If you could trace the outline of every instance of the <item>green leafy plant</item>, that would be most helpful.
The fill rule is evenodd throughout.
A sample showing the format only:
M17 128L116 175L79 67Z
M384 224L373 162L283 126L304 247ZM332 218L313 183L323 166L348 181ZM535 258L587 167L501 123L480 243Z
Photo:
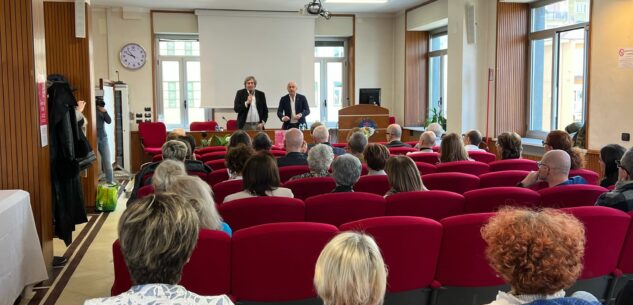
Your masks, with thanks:
M425 124L425 126L427 126L432 123L439 123L445 131L446 129L447 120L446 119L441 112L437 107L433 107L431 110L431 114L427 120Z

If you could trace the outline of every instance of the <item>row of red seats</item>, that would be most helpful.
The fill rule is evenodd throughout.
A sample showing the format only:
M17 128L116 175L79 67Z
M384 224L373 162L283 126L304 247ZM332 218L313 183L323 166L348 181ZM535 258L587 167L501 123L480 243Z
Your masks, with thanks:
M343 224L338 228L332 225L317 223L279 223L260 225L235 232L232 238L220 231L201 230L197 247L184 270L181 284L191 291L203 295L228 294L242 304L280 303L289 304L316 304L317 300L313 285L314 265L324 245L341 230L362 230L376 239L389 271L385 305L418 304L425 305L484 304L494 300L497 290L510 290L489 266L485 256L485 244L480 234L481 228L494 213L482 213L456 216L437 221L425 218L401 216L376 217ZM610 298L624 280L633 276L633 228L630 224L632 216L618 210L602 207L578 207L563 210L579 218L585 225L587 239L583 271L578 282L568 291L585 290L603 300ZM116 295L128 290L132 284L117 240L113 246L115 278L111 293Z

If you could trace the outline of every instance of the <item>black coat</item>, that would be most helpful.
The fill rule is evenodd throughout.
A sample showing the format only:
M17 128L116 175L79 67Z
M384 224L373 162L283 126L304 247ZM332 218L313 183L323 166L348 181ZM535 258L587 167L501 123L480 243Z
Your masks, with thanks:
M300 94L296 94L295 101L295 113L293 114L290 102L291 102L289 95L285 95L280 99L279 106L277 111L277 115L280 120L285 116L287 116L291 118L295 115L301 113L302 117L298 120L298 124L306 124L306 120L305 117L310 114L309 106L307 100L305 96ZM286 122L283 122L282 129L288 129L288 125L290 121Z
M251 106L250 104L248 107L245 104L248 98L248 91L245 89L241 89L236 92L234 103L234 110L238 115L237 120L239 129L243 129L246 122L248 112ZM260 121L259 123L266 123L268 118L268 108L266 102L265 94L261 91L255 90L255 96L257 109Z

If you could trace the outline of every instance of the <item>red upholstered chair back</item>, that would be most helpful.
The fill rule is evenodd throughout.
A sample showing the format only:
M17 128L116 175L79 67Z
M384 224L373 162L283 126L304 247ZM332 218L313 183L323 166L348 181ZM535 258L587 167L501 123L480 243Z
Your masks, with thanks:
M405 142L405 143L413 147L415 147L418 143L418 141L409 141Z
M430 164L435 165L440 162L439 161L439 155L437 152L431 153L421 152L417 152L419 153L414 153L407 155L412 159L417 162L422 162Z
M386 215L391 216L413 216L430 218L438 221L447 217L463 214L464 204L464 197L459 194L446 191L432 190L430 191L408 192L391 195L386 198Z
M540 203L540 194L537 192L527 188L511 187L493 187L481 189L473 190L464 193L465 202L464 209L464 213L473 213L494 212L503 206L526 207L537 207Z
M156 162L164 160L163 159L162 154L156 154L152 156L152 162Z
M262 224L284 222L303 222L305 219L305 206L303 201L294 198L282 197L273 197L264 196L260 197L256 197L234 200L221 205L218 210L224 221L230 225L232 230L234 231Z
M331 145L333 146L331 147L344 148L347 146L347 143L332 143Z
M414 148L404 147L391 147L389 148L388 148L391 155L405 155L410 152L417 152L418 150Z
M210 295L229 294L231 290L230 284L231 272L231 239L225 232L219 231L202 229L200 231L197 244L189 261L184 267L180 284L188 290L201 295ZM117 295L128 290L131 286L131 279L124 260L119 241L117 239L113 245L113 258L115 277L114 283L111 290L111 295Z
M227 131L234 131L238 129L238 127L237 120L228 120L227 123Z
M633 219L630 224L625 242L624 242L622 251L619 260L618 265L618 269L627 274L633 274ZM633 211L629 211L629 216L633 218Z
M583 206L593 206L600 195L608 191L607 189L596 185L585 185L577 184L575 185L568 185L549 187L538 191L541 195L541 205L544 207L561 208Z
M305 200L306 210L306 221L313 222L328 223L339 227L341 224L356 220L374 217L385 216L385 200L382 196L374 194L351 192L344 193L330 193L311 197Z
M511 170L536 171L538 170L537 161L526 159L508 159L504 160L499 160L489 163L490 169L491 172Z
M457 161L453 162L440 163L436 166L438 173L445 172L457 172L471 174L477 176L484 174L489 172L489 168L488 164L476 161Z
M361 166L361 175L367 175L368 173L368 168L366 163L362 163Z
M206 181L208 174L206 172L194 171L187 171L188 175L191 176L196 176L200 177L203 181Z
M275 157L282 157L286 155L286 151L284 150L270 150L270 153Z
M439 152L440 150L440 146L433 146L432 149L434 152Z
M615 185L611 185L606 188L610 191L611 191L615 189Z
M518 170L503 170L505 171L490 172L479 176L480 180L480 188L500 187L505 186L509 187L511 186L515 186L525 178L529 173L528 171Z
M151 185L145 185L138 189L137 194L137 200L142 198L146 196L154 193L154 187Z
M479 188L480 178L474 175L464 173L452 172L447 172L445 173L437 173L424 175L422 178L423 182L427 189L432 190L442 190L454 192L459 194L463 194L467 191Z
M201 155L201 161L203 162L207 162L212 160L223 159L224 159L227 152L225 151L215 151L207 153Z
M218 151L226 151L228 147L224 146L209 146L207 147L206 147L195 149L195 153L202 155L206 153Z
M286 149L285 148L280 146L272 145L271 148L271 150L277 150L286 151Z
M243 190L243 180L226 180L228 181L223 181L216 184L212 187L214 194L214 198L217 204L223 203L226 196L239 192Z
M394 116L389 116L389 124L395 124L396 122L396 117Z
M165 124L162 122L143 122L139 124L139 135L142 141L144 148L161 148L166 141L167 133Z
M213 160L205 162L204 164L208 166L212 169L215 170L224 169L226 168L226 164L224 159L215 159L217 160Z
M190 125L190 130L193 131L215 131L217 126L218 126L217 122L213 121L208 121L204 122L192 122Z
M338 233L337 228L331 225L314 223L275 223L251 227L235 232L232 241L232 294L238 301L267 302L280 302L301 300L315 298L316 294L313 285L314 270L317 259L325 245Z
M339 228L343 231L353 230L366 232L374 238L380 249L385 263L388 267L388 281L387 286L388 292L400 292L429 287L434 279L442 234L442 227L439 222L425 218L405 216L386 216L361 220L344 224Z
M297 165L295 166L284 166L279 168L279 171L281 183L284 183L294 176L310 172L309 166L305 165Z
M468 154L470 158L476 161L488 164L496 160L496 155L485 151L468 151Z
M390 187L387 176L385 175L366 175L360 177L359 181L354 185L354 192L362 192L371 193L383 196L389 191Z
M436 166L432 164L423 162L415 162L419 172L420 172L420 175L424 175L434 173L437 171Z
M583 169L572 169L574 170L570 170L569 175L570 178L576 176L580 176L584 178L587 182L588 184L593 185L598 185L599 183L599 174L591 170Z
M309 178L299 179L287 182L283 184L283 186L292 190L294 197L303 200L313 196L318 195L329 193L335 188L336 184L333 178L329 177L317 177L313 178Z
M217 183L228 180L229 176L228 175L228 171L226 168L222 168L224 169L215 170L208 174L206 180L208 184L212 187L214 187Z

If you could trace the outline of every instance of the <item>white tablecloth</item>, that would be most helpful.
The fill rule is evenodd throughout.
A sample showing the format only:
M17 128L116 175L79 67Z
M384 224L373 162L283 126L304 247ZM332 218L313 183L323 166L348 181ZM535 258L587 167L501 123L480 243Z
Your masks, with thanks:
M29 193L19 190L0 190L0 305L12 305L22 291L25 286L37 283L48 278L30 203Z

